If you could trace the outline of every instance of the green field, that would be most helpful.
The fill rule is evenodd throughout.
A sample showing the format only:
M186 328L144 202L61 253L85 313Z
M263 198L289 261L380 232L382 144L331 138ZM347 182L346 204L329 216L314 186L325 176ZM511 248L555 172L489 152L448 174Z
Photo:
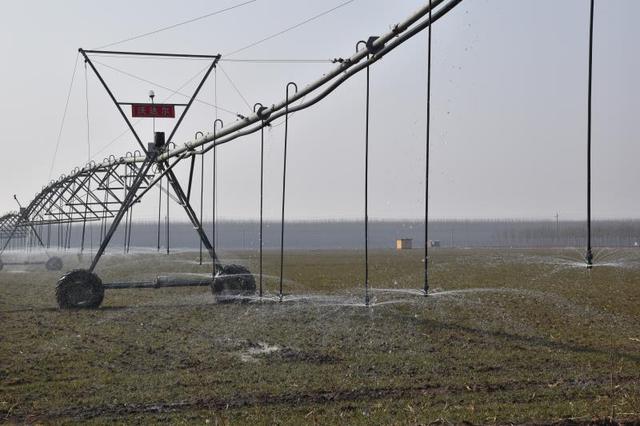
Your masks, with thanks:
M422 280L421 251L374 251L371 255L372 306L364 307L362 253L350 251L297 251L286 254L283 303L273 301L278 283L279 260L276 251L266 254L266 298L246 304L216 304L208 288L108 291L99 310L58 311L53 288L60 273L44 271L42 267L5 267L0 276L0 422L117 423L157 422L209 424L380 424L475 423L588 424L593 421L640 422L640 250L602 250L595 259L600 264L589 271L581 265L578 250L434 250L431 259L432 297L418 296ZM107 256L97 271L104 281L143 279L170 272L203 273L211 267L197 265L197 253L180 253L169 256L147 254ZM223 257L258 269L255 252L224 253ZM67 256L65 270L77 266L77 257Z

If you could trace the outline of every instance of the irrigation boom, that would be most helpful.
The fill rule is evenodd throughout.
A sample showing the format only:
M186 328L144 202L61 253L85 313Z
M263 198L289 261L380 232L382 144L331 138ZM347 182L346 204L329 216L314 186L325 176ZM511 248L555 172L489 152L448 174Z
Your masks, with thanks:
M83 240L87 222L100 221L100 245L88 270L74 270L64 275L58 282L56 294L59 306L63 308L100 306L105 289L127 288L127 283L104 284L94 272L95 268L121 221L125 219L125 248L131 232L131 208L150 190L167 178L166 196L172 198L184 208L213 261L213 279L185 282L168 279L160 286L210 285L216 295L236 295L255 291L255 281L247 269L238 265L221 265L214 248L202 226L202 210L199 218L190 203L191 187L195 159L208 153L216 147L261 130L280 117L288 118L288 114L311 107L329 95L347 80L375 63L444 16L463 0L431 0L405 20L393 26L388 32L356 43L355 53L346 59L338 59L336 67L299 90L293 82L287 84L285 99L267 106L259 105L252 114L225 127L214 125L214 130L177 146L173 141L173 137L208 76L220 59L221 55L194 55L174 53L125 52L78 49L80 53L96 75L128 126L141 149L121 157L110 156L99 163L91 162L52 182L43 188L18 215L6 216L2 222L2 235L9 235L0 251L0 256L18 229L31 231L44 248L40 234L45 226L50 233L52 225L57 226L59 242L61 225L66 224L65 247L70 245L70 223L81 222ZM166 140L163 133L156 133L154 142L145 147L121 106L131 103L118 102L88 55L103 54L176 57L211 59L211 64ZM185 159L190 159L191 165L188 187L185 192L174 172L174 167ZM169 184L173 188L174 196L168 192ZM142 284L131 283L130 288Z
M313 82L301 89L287 100L285 99L215 132L210 132L199 138L187 142L182 146L171 149L158 156L157 162L165 161L174 158L182 159L194 155L201 155L207 152L215 145L222 145L243 136L255 133L275 120L284 116L287 106L289 113L299 111L314 105L332 92L347 80L370 65L380 60L390 52L429 26L431 22L436 22L463 0L432 0L432 6L434 10L430 23L428 16L430 9L429 4L425 5L404 21L393 26L391 30L373 41L364 49L358 51L350 57L341 61L335 68ZM121 158L116 162L143 162L144 158ZM103 162L92 167L102 167L114 164L112 159ZM203 145L209 145L204 151L195 149ZM297 105L295 103L310 96L312 97ZM87 168L75 172L80 173ZM90 53L99 51L84 51Z

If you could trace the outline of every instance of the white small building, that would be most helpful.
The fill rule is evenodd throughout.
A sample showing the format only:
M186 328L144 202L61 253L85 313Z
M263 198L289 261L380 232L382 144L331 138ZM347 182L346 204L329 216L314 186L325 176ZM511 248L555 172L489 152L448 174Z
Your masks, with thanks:
M397 239L396 242L396 249L399 250L405 250L412 249L412 239L408 238L403 238L401 239Z

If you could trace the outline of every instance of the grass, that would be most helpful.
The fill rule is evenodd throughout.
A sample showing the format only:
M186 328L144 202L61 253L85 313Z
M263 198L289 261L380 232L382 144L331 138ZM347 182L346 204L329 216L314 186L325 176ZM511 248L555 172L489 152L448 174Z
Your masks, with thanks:
M25 273L8 266L0 274L0 419L9 422L77 423L150 422L232 424L308 424L347 423L354 424L499 423L541 423L640 422L640 252L629 250L602 250L591 272L580 266L579 252L572 250L440 250L432 250L430 274L433 296L426 298L401 289L420 289L423 271L420 251L375 251L370 254L373 307L363 307L362 254L354 251L297 251L286 254L283 303L216 304L207 288L108 291L101 309L90 311L59 311L55 305L54 284L59 275L31 265ZM169 256L146 254L107 256L97 270L104 281L146 279L169 272L204 273L211 267L196 265L197 254L185 252ZM277 252L268 252L265 259L266 295L277 294L279 261ZM224 253L223 259L235 259L257 271L255 252ZM77 257L67 255L65 269L79 266Z

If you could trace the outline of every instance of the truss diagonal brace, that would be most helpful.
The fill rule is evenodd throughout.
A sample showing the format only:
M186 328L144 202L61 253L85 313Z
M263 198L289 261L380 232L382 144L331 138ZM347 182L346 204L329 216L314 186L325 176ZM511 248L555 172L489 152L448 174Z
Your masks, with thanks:
M122 219L128 210L132 205L137 191L146 177L147 173L154 163L157 156L157 152L154 146L148 153L144 163L140 168L139 172L131 186L121 206L112 223L92 261L89 271L93 272L110 241L117 229Z
M208 251L215 265L218 265L218 258L212 245L203 229L202 225L191 205L172 169L168 166L166 171L163 171L165 164L160 165L162 172L166 173L168 179L171 184L180 203L183 207L200 238L204 246Z

